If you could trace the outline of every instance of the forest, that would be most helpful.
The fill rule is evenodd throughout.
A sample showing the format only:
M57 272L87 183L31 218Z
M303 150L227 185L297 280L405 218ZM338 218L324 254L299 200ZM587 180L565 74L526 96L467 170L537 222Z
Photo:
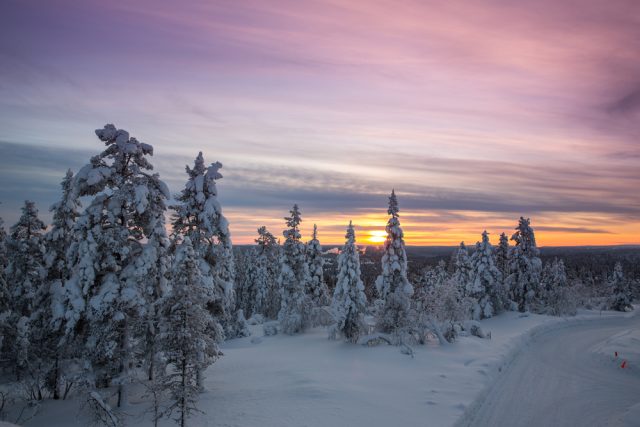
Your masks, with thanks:
M235 247L217 194L222 165L218 162L207 164L201 152L187 169L183 191L173 197L151 163L154 148L110 124L95 132L104 148L76 172L69 170L63 178L58 202L51 206L52 224L44 224L33 201L25 201L20 219L6 230L0 221L0 343L3 383L12 385L0 391L0 418L19 423L27 421L42 401L80 397L98 425L122 426L120 409L128 406L131 386L143 386L154 409L153 421L169 418L184 426L197 407L205 370L223 355L220 347L224 341L247 336L251 325L261 325L264 336L301 334L311 328L323 327L330 339L371 346L384 342L410 353L412 348L432 341L445 346L463 334L485 337L481 321L510 311L572 317L580 309L631 311L640 294L640 276L637 249L576 250L538 247L530 218L515 219L513 235L501 234L493 245L487 231L479 232L479 242L429 256L405 245L399 200L394 190L388 195L386 239L381 248L357 244L357 224L345 224L345 243L335 251L322 248L317 227L306 239L300 234L301 208L295 204L283 220L282 234L259 226L254 245Z

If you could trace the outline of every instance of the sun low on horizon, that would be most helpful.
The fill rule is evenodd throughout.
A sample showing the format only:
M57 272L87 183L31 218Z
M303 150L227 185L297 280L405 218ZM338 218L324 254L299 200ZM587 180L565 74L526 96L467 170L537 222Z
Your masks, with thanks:
M387 233L383 230L372 230L368 232L367 242L373 244L379 244L384 243L387 237Z
M308 240L315 222L322 245L343 244L347 224L353 219L358 244L380 245L385 241L387 198L392 188L397 191L405 240L408 245L452 246L475 243L486 228L494 245L502 232L511 236L520 216L530 219L540 246L607 245L640 244L640 80L640 10L638 2L586 0L582 2L524 1L507 5L498 0L459 4L411 0L339 1L309 0L183 2L153 1L9 1L1 7L0 31L0 215L8 227L16 221L24 199L34 200L46 223L52 218L47 208L58 199L60 181L69 167L75 172L104 148L93 131L110 122L153 147L152 164L175 198L188 180L184 170L202 150L206 164L220 161L219 199L235 244L253 244L262 224L280 239L288 211L297 203L303 213L302 240Z

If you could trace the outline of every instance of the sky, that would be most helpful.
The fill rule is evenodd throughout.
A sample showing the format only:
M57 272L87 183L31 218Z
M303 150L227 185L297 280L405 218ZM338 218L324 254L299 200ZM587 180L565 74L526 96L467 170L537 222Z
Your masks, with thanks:
M451 245L476 242L485 228L495 244L500 232L511 233L520 216L530 217L540 246L640 244L640 3L636 0L437 1L421 0L233 0L185 1L5 0L0 3L0 214L8 226L15 222L24 199L35 200L44 219L51 219L47 208L59 195L59 184L67 168L77 170L103 148L93 131L111 122L154 147L153 164L173 193L179 193L186 179L184 168L201 150L207 162L221 161L220 199L236 244L252 243L261 224L280 236L286 214L295 202L301 207L303 240L317 222L322 244L343 243L346 224L353 219L359 243L374 243L384 236L387 198L392 188L397 192L407 245Z

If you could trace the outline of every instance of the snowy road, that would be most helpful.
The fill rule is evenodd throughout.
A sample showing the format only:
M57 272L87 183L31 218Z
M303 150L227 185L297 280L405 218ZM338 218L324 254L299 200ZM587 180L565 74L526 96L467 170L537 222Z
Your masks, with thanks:
M614 363L613 354L609 357L593 353L592 349L613 335L625 330L640 328L640 315L632 317L581 322L561 329L545 333L534 339L503 371L485 395L460 423L461 426L599 426L640 426L640 366L631 366L627 369L619 369L619 362Z

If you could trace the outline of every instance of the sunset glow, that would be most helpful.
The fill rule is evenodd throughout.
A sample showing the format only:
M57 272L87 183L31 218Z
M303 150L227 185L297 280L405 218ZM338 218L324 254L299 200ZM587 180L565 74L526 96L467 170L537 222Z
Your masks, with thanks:
M369 236L368 238L368 242L374 244L378 244L382 243L386 240L387 234L384 230L373 230L368 232Z
M184 169L202 149L206 162L222 161L219 197L236 245L253 243L258 226L265 225L280 238L288 210L297 202L303 214L303 240L308 240L316 222L322 244L341 244L349 221L353 219L359 244L383 243L388 192L396 188L406 240L409 245L455 245L462 241L474 243L486 227L494 243L502 231L510 235L520 216L530 217L540 246L640 244L640 82L640 3L626 0L569 2L547 0L512 2L367 1L283 0L270 1L70 1L41 2L8 0L0 16L0 214L8 226L15 222L24 198L35 200L45 220L67 167L77 170L103 148L92 131L110 122L130 131L131 135L154 146L153 165L174 195L185 185Z

